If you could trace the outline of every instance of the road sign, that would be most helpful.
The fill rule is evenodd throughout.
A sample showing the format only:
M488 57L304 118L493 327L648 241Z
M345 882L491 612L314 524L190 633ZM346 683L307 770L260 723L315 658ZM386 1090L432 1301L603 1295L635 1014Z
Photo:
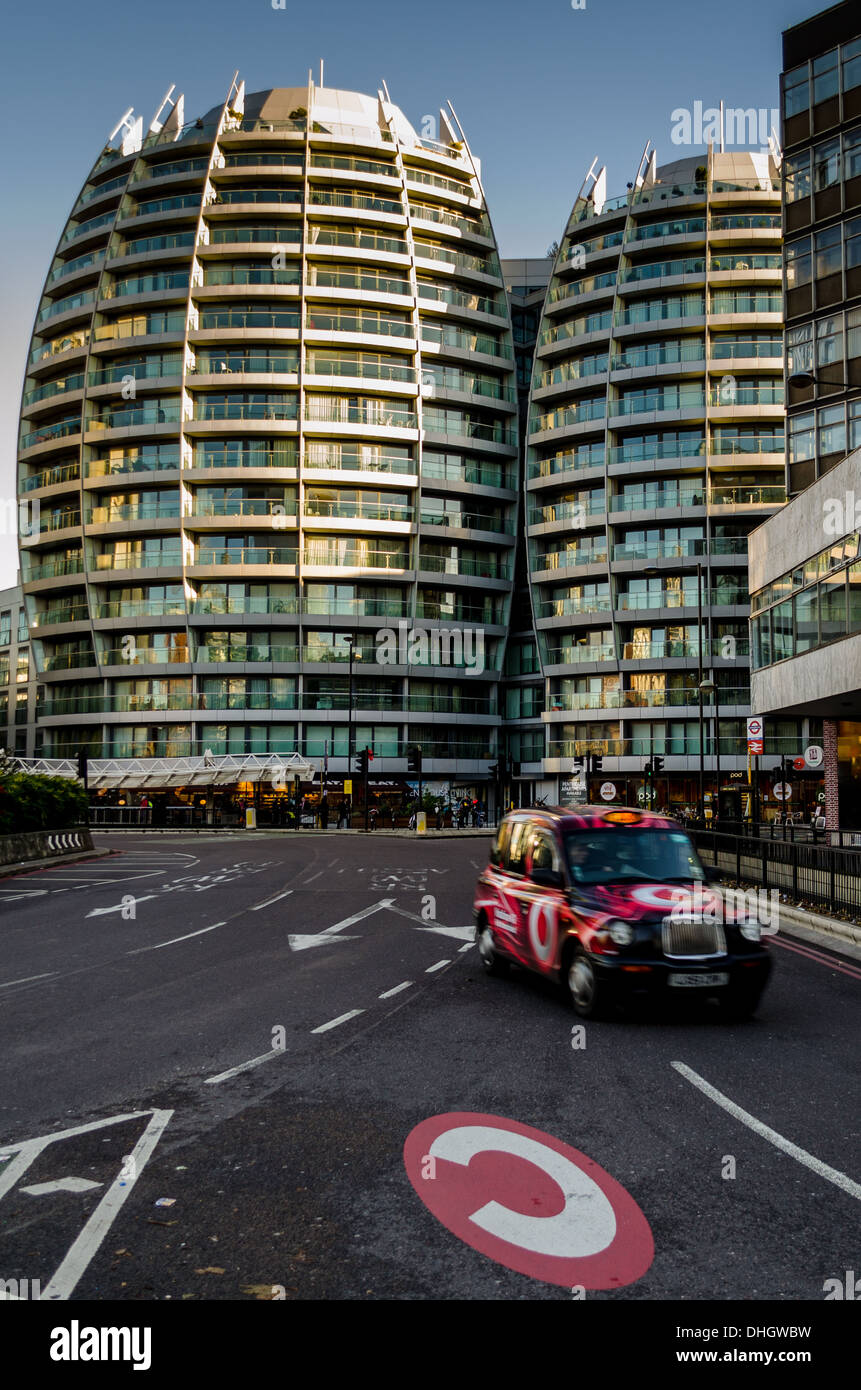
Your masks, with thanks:
M643 1277L654 1259L654 1242L647 1219L628 1192L591 1158L551 1135L508 1118L493 1115L458 1112L433 1116L412 1129L404 1146L404 1162L410 1182L423 1203L444 1226L466 1244L505 1267L546 1283L586 1289L618 1289Z
M600 789L600 795L602 800L609 801L615 800L617 795L616 785L610 782L605 782Z
M824 750L821 746L813 745L805 749L804 760L808 768L815 769L822 767L824 760Z
M344 782L344 796L352 796L353 790L353 783L351 779L346 779Z
M752 755L762 755L764 751L764 740L763 722L759 717L753 716L747 719L747 731L748 753Z
M775 798L782 801L787 801L791 799L792 795L792 788L790 784L786 783L775 783L773 790Z
M799 771L805 770L806 764L806 760L804 756L798 756L793 761L793 766L794 770Z

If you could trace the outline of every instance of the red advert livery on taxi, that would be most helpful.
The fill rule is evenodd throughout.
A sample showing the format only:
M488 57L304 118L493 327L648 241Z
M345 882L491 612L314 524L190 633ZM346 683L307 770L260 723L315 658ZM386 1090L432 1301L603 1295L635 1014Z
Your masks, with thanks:
M487 973L502 974L514 963L558 981L566 989L579 1016L593 1018L607 1013L615 1003L643 994L679 997L680 990L716 996L727 1014L740 1018L755 1012L772 966L762 924L744 908L730 907L711 883L716 877L704 868L688 835L671 818L631 808L579 806L574 809L538 808L510 813L503 821L477 885L473 909L479 950Z

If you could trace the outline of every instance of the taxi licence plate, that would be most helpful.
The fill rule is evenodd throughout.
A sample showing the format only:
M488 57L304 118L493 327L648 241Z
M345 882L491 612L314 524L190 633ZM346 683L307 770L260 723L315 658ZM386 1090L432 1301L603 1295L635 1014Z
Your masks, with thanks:
M676 988L715 987L726 986L729 982L729 973L674 973L669 978L669 985Z

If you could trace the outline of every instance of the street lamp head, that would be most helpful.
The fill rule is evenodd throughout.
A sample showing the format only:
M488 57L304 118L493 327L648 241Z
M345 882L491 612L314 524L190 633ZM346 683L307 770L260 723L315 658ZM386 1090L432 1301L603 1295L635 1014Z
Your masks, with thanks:
M809 371L798 371L789 374L787 381L789 386L798 389L805 389L813 385L816 379L814 374Z
M699 683L699 690L706 694L714 691L716 687L715 682L708 678Z

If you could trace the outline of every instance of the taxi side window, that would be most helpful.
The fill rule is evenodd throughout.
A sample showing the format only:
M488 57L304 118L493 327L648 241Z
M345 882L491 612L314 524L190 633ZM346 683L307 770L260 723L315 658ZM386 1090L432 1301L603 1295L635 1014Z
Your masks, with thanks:
M513 824L504 866L511 872L519 874L524 874L526 870L526 861L530 827L529 822L521 821Z
M503 867L505 863L505 859L511 832L511 822L505 821L500 827L495 841L492 846L490 854L490 861L492 865Z
M550 835L538 829L533 835L531 843L531 867L533 871L537 869L558 870L558 861L554 842Z

